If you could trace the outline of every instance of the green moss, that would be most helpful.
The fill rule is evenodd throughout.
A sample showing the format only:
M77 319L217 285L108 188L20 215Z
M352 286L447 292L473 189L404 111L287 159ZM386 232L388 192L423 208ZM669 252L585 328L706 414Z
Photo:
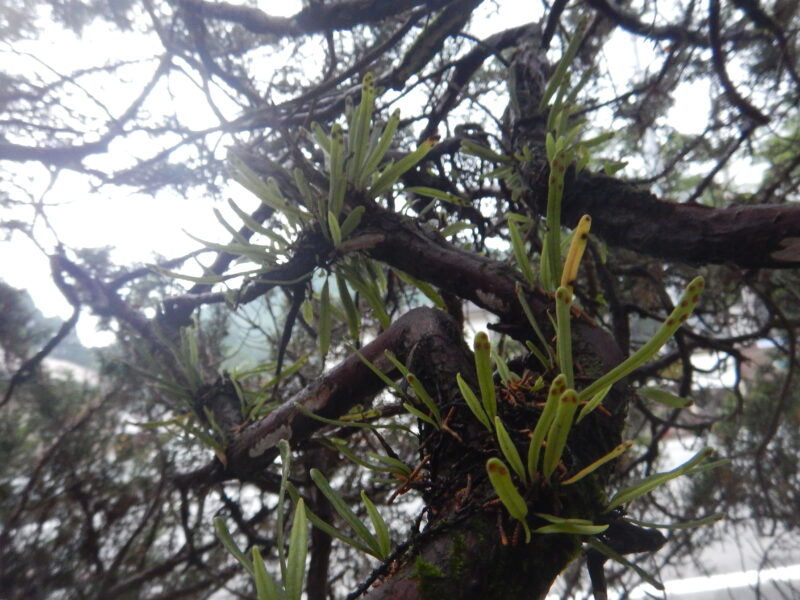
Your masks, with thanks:
M432 598L443 597L445 594L445 583L447 578L440 568L436 565L423 559L422 556L417 556L415 560L415 577L417 581L417 588L423 598Z
M455 537L451 551L451 555L448 561L448 566L449 576L454 579L460 580L466 568L467 545L462 535L460 535Z

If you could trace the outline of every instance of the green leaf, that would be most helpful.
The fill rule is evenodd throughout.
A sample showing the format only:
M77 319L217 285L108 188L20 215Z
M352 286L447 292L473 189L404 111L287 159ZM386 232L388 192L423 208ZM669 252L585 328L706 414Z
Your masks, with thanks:
M345 278L337 271L335 276L340 300L344 309L350 335L357 344L360 337L360 315L351 296L347 286Z
M524 500L514 485L507 467L500 459L492 457L486 462L486 470L493 488L511 516L521 522L525 531L527 544L530 540L530 530L527 524L526 519L528 508Z
M285 438L278 441L278 447L281 459L281 484L279 490L277 509L276 532L277 550L282 579L285 583L287 579L287 566L284 536L285 508L285 499L289 478L291 462L291 450L288 442Z
M301 600L305 571L309 534L303 499L301 498L298 502L295 509L290 537L285 585L287 600Z
M276 181L271 177L264 181L241 160L234 160L234 180L259 198L262 203L286 217L292 225L300 225L303 220L303 215L297 207L290 205L282 195Z
M302 304L301 309L301 314L306 323L313 326L314 319L313 304L309 299L305 299Z
M329 168L329 182L328 211L338 218L342 210L347 183L347 178L344 169L345 152L344 143L344 135L341 126L336 122L332 127L331 136L331 150Z
M257 546L252 547L252 560L254 568L254 572L253 576L255 581L258 600L283 600L280 588L274 579L266 570L262 556Z
M312 122L311 125L312 132L318 146L329 156L331 152L331 139L325 132L318 122Z
M528 480L520 455L517 449L499 416L495 416L494 421L496 434L499 446L505 458L508 462L523 484L527 486Z
M548 180L548 193L546 211L546 220L547 230L545 234L544 247L541 261L547 260L547 272L548 276L547 291L554 291L560 278L561 266L561 204L563 192L564 176L569 158L564 152L558 152L550 165L550 174Z
M571 331L571 316L572 292L567 288L562 286L557 289L555 297L556 307L557 339L557 352L559 367L561 371L565 376L567 381L567 387L570 388L574 386Z
M534 529L532 533L551 534L591 535L599 534L608 529L609 525L588 525L564 523L560 524L552 524Z
M439 425L429 416L420 410L416 408L409 402L404 402L403 407L410 413L419 419L427 423L436 429L439 429Z
M603 162L603 170L605 174L609 176L613 176L627 165L627 161L616 161L608 160Z
M493 421L497 413L496 402L496 393L493 378L493 373L491 357L491 345L488 336L485 332L479 332L475 337L473 345L475 359L476 371L481 394L481 399L483 407L490 422Z
M419 186L409 187L404 189L408 192L412 192L424 196L438 199L457 206L466 206L470 205L467 201L453 194L444 191L429 187Z
M326 279L322 289L320 300L320 314L318 332L318 343L321 354L324 358L327 354L329 349L331 338L331 330L332 326L330 294L329 291L328 280Z
M400 474L406 476L410 475L412 473L412 469L400 459L391 456L381 455L376 453L368 452L367 455L383 463L392 469L392 473Z
M655 356L660 349L668 341L687 319L698 302L705 285L703 277L696 277L687 286L678 304L653 337L631 356L616 367L595 381L579 393L579 401L584 402L596 394L605 387L612 385Z
M359 519L346 503L332 488L322 473L314 467L310 471L310 476L314 482L329 501L336 511L366 545L370 549L370 553L377 557L380 555L380 546L376 538Z
M340 266L340 270L346 275L349 284L357 290L366 300L380 324L384 328L388 328L391 324L391 319L387 312L380 295L379 282L376 277L370 276L366 282L356 267L348 266Z
M539 107L540 113L547 106L556 90L563 86L567 71L576 54L583 36L583 31L586 23L583 20L576 30L572 37L548 83L542 96Z
M658 388L650 387L646 387L638 389L638 393L645 398L658 402L672 408L686 408L692 405L693 400L674 395Z
M434 287L426 282L419 280L404 272L394 268L391 270L402 280L418 289L428 298L433 302L436 307L442 310L446 310L446 306L444 300Z
M358 206L351 210L341 225L341 235L342 239L346 239L355 229L360 223L362 217L365 211L365 206Z
M369 135L375 96L374 76L369 71L363 78L361 93L361 100L354 114L353 123L350 132L348 152L351 156L348 165L348 180L356 182L362 170L368 149Z
M393 139L399 123L400 117L400 112L397 108L390 117L377 144L369 153L365 161L364 166L359 176L357 185L358 189L363 189L366 184L376 171L381 161L384 157Z
M542 332L526 299L524 293L522 286L518 283L515 287L517 297L530 325L542 346L547 354L547 357L531 343L527 345L531 351L544 367L552 369L555 365L552 359L550 346Z
M247 212L242 209L231 199L229 199L228 203L230 207L234 212L243 222L247 227L255 233L267 236L273 233L272 230L265 227L254 219ZM245 244L250 243L242 237L241 243Z
M342 241L342 233L337 218L330 210L327 214L327 220L328 226L331 236L331 238L334 248L338 247Z
M532 265L527 253L518 227L514 221L509 218L508 225L512 247L516 262L529 285L533 285L535 278Z
M318 210L320 199L320 194L311 186L302 169L297 166L293 171L293 173L295 184L302 198L303 205L312 213Z
M463 139L461 142L461 152L482 158L494 163L506 164L510 164L514 161L511 157L494 152L494 151L471 140Z
M491 421L488 418L484 409L474 393L459 372L456 377L458 386L467 405L475 417L490 431L492 431Z
M515 382L519 381L520 377L511 372L505 360L498 354L494 348L491 350L491 357L494 363L503 385L506 386L513 380Z
M358 550L366 554L374 555L373 551L359 540L352 538L342 533L339 529L332 526L321 519L306 506L305 511L306 516L313 526L334 538L338 539L349 546ZM299 499L299 495L290 483L289 490L293 497Z
M233 238L236 242L243 245L246 245L250 242L240 234L237 229L230 225L225 219L222 214L218 209L214 208L212 212L217 220L228 232Z
M413 389L417 398L426 406L433 416L438 428L442 420L439 408L436 403L423 386L417 377L407 369L391 351L387 350L383 353L395 366L401 373Z
M403 396L405 395L395 382L391 379L372 362L367 359L359 350L355 350L356 354L363 363L390 388L394 390L397 394Z
M685 474L700 463L708 458L714 451L710 448L704 448L685 463L670 471L654 474L618 492L611 500L608 505L607 510L609 510L628 503L662 485L670 480Z
M224 521L221 517L215 517L214 522L217 536L228 551L246 570L253 577L254 573L253 565L244 553L242 553L233 539Z
M581 422L583 418L590 413L601 404L605 397L611 389L611 385L602 388L584 405L579 414L577 422Z
M572 425L572 421L578 405L577 395L574 389L569 388L560 396L555 416L548 432L543 463L543 473L547 479L552 475L562 457Z
M602 457L593 462L568 479L562 481L562 485L569 485L579 481L596 470L603 465L619 456L626 451L633 445L633 441L627 441L620 444Z
M381 553L378 559L384 560L389 556L391 549L391 542L388 527L385 521L378 511L373 503L369 498L364 490L361 490L360 495L366 507L369 516L374 528Z
M369 196L375 197L385 192L406 172L418 164L436 144L436 142L433 138L423 141L417 149L403 157L396 163L384 169L370 188L368 192Z
M463 222L457 222L447 226L440 232L443 237L448 238L462 231L474 229L474 225L469 223Z

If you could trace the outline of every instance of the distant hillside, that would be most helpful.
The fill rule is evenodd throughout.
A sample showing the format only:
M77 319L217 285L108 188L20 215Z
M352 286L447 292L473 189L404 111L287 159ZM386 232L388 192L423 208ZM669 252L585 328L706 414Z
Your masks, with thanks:
M0 280L0 346L7 354L23 354L29 356L39 350L58 330L62 324L62 320L55 317L44 317L31 298L27 291L14 288ZM82 345L73 329L49 356L53 358L70 362L89 369L96 369L97 363L94 352Z

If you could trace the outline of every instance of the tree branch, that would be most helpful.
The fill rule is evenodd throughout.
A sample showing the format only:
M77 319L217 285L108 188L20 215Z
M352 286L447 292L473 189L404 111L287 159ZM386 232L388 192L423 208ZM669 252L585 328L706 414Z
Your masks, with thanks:
M697 265L708 264L734 264L742 268L796 268L800 266L800 206L792 204L782 205L739 205L726 208L713 208L693 203L679 204L661 200L648 191L637 188L617 179L594 173L581 173L567 191L563 206L563 223L573 227L584 213L592 215L592 231L609 244L661 259Z
M204 18L211 18L238 24L252 33L282 37L290 37L327 31L348 29L360 24L376 22L401 13L420 5L427 5L431 11L449 3L445 0L436 0L429 2L418 0L396 0L389 2L370 0L353 0L324 4L311 4L291 17L275 17L255 8L222 2L210 2L203 0L181 0L180 5L187 10L200 13Z

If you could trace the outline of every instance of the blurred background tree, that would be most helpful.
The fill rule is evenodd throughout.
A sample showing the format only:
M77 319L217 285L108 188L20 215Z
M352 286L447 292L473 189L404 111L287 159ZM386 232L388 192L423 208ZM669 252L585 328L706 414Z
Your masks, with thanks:
M363 593L374 579L384 583L367 594L392 598L404 576L431 582L415 561L465 515L486 512L513 536L513 525L482 505L481 481L445 475L447 461L465 450L413 420L402 407L403 389L387 394L352 352L374 338L412 364L447 416L453 380L426 365L469 370L470 356L457 345L468 300L493 324L497 346L519 373L548 374L515 340L535 339L515 299L514 284L527 285L510 250L509 212L527 216L524 241L534 257L541 249L547 191L546 114L538 110L544 84L582 18L589 23L571 70L573 83L585 78L574 119L586 119L587 138L614 131L581 172L567 172L562 225L573 228L582 214L592 215L592 240L574 289L586 321L575 356L587 371L637 349L671 310L679 288L700 272L708 286L695 315L660 356L628 377L632 387L659 385L696 402L690 411L656 407L628 391L614 401L626 427L577 434L574 440L607 449L621 437L637 443L606 477L610 491L663 468L677 446L693 450L710 444L733 463L637 501L629 512L653 523L691 521L722 510L731 518L710 528L666 530L669 546L641 557L648 571L673 576L701 562L715 543L763 544L761 567L798 556L797 386L795 380L800 254L797 9L790 2L612 3L602 0L544 3L504 28L485 29L515 2L324 0L291 5L285 17L258 3L144 2L6 2L0 11L6 68L0 88L0 204L7 257L24 238L49 258L54 282L74 312L58 328L40 319L20 290L0 288L4 388L0 478L0 586L10 598L154 598L255 596L252 582L214 536L212 518L224 515L241 548L256 546L275 562L278 471L263 439L287 434L296 452L291 480L317 515L332 523L338 516L307 476L318 467L366 521L359 489L379 504L398 546L395 562L379 563L313 529L306 587L309 600ZM368 71L378 87L373 119L385 124L398 106L403 112L388 157L397 161L432 137L439 143L393 187L371 198L348 187L345 208L365 207L361 220L340 245L319 214L292 230L286 212L245 197L232 180L233 162L258 179L273 178L289 206L301 207L305 196L293 172L299 168L316 194L327 195L326 162L312 123L326 132L357 104ZM163 208L146 216L158 227L175 204L186 214L218 209L227 240L152 260L159 268L116 261L113 249L83 248L81 237L130 225L85 218L77 230L62 218L80 207L72 194L116 204L150 195ZM466 560L486 577L457 589L415 586L418 595L480 597L522 563L506 562L500 532ZM91 316L118 340L88 362L70 335L79 319ZM291 410L290 399L330 419L371 408L370 423L403 425L418 433L328 425ZM405 486L349 460L348 453L363 460L375 453L402 461L414 472ZM42 365L71 342L70 359L94 370L80 380ZM49 63L35 49L49 40L88 49L86 56ZM575 567L560 582L563 597L587 595L588 579ZM614 590L630 590L642 581L631 569L606 567ZM431 284L448 318L408 310L431 302L416 282ZM563 557L527 582L539 593L568 561ZM548 332L547 297L527 288L540 325ZM557 536L544 536L536 552L557 554ZM452 353L432 346L426 332L448 340ZM145 249L158 242L148 230L134 231ZM462 151L465 140L492 151L479 156ZM539 398L526 390L506 401L526 404ZM451 428L467 427L455 411ZM247 208L243 217L224 201Z

